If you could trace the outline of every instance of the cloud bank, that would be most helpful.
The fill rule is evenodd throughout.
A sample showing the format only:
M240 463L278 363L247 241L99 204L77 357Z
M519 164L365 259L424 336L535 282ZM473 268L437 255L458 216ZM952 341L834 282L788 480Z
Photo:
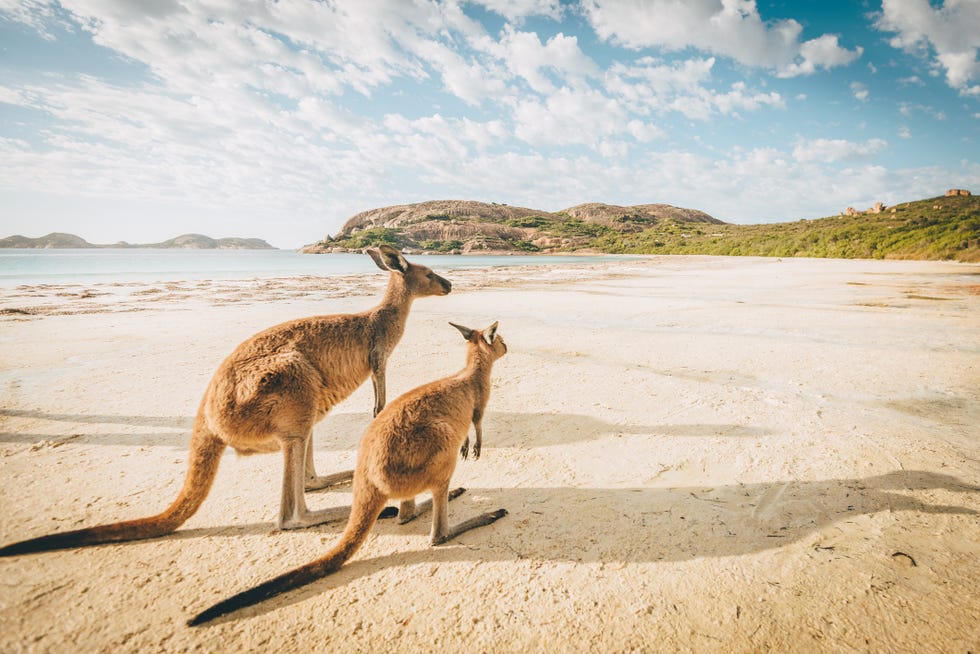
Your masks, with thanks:
M87 43L116 68L109 72L71 68L11 76L0 82L0 104L17 111L18 127L0 134L0 189L39 194L177 204L204 212L290 216L293 243L309 242L353 213L372 206L440 197L484 199L554 209L596 199L622 203L664 201L701 208L729 221L764 221L826 210L826 203L854 204L856 188L901 188L910 193L929 193L930 173L885 170L874 163L886 141L828 134L764 144L713 136L713 130L765 132L767 121L790 121L790 107L807 94L788 96L772 85L846 68L862 57L863 48L836 34L808 34L795 18L763 21L753 0L717 0L559 3L554 0L407 3L400 0L348 2L210 0L206 2L95 0L0 0L0 19L32 31L45 43ZM977 13L967 1L932 9L925 0L888 0L874 26L896 32L894 46L934 54L935 64L962 93L975 93L977 31L968 30ZM873 97L862 82L854 82L847 91L861 102ZM502 27L490 29L474 8L503 20ZM825 188L810 201L815 183ZM732 140L725 150L709 144Z

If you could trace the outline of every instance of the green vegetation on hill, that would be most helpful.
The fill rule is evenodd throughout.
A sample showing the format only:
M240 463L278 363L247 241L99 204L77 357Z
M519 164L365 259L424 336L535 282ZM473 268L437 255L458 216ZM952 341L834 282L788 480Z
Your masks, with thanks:
M691 254L834 258L881 258L980 261L980 196L945 196L887 207L880 213L870 212L783 223L741 225L722 223L704 215L692 217L681 215L664 217L627 213L620 216L606 205L589 205L605 211L602 215L574 217L567 212L514 214L513 207L508 215L457 215L444 212L423 214L410 220L389 222L391 226L354 229L318 244L312 248L357 250L382 243L406 249L445 253L465 251L564 252L587 250L618 254Z
M608 253L688 254L837 258L880 258L980 261L980 196L958 196L937 198L901 204L877 214L867 213L785 223L749 225L691 225L666 220L639 233L601 237L594 247Z
M355 250L384 244L399 248L411 247L417 245L401 235L400 229L378 227L359 231L340 241L334 242L337 246Z

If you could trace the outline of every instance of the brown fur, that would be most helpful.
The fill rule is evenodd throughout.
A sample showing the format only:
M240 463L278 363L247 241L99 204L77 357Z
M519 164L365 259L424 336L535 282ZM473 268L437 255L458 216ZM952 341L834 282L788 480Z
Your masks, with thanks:
M320 478L314 471L312 451L312 429L334 405L344 400L371 375L375 391L375 416L385 406L385 368L388 356L401 338L412 302L417 297L449 294L452 284L423 266L408 263L396 249L381 245L381 249L368 251L379 267L391 273L383 301L373 309L357 314L318 316L291 321L266 329L243 342L220 364L204 394L194 424L187 477L177 499L162 513L146 518L40 537L0 548L0 557L107 542L152 538L172 532L196 512L210 490L224 449L229 446L242 454L284 451L284 472L279 524L281 528L303 527L342 517L336 510L312 512L306 508L303 492L351 480L352 470Z
M465 451L470 422L476 427L479 441L481 420L490 395L490 374L493 363L508 351L504 342L497 334L495 323L484 332L457 326L468 342L467 364L459 373L419 387L399 397L384 409L368 427L360 443L353 487L353 503L347 525L337 545L321 558L212 606L188 622L194 626L309 583L334 572L350 559L366 539L382 508L389 499L401 499L399 518L403 523L421 514L427 507L415 505L414 496L427 491L431 492L433 510L431 544L438 545L476 527L488 525L507 514L505 509L479 515L453 526L448 523L449 484L456 465L458 451Z

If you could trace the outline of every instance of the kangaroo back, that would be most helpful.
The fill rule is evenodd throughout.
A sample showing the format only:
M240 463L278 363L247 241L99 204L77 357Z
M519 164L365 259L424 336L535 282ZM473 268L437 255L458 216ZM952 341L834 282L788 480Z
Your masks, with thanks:
M366 539L388 498L359 474L355 479L354 504L346 527L337 545L322 557L215 604L188 621L188 626L195 626L212 620L226 614L293 590L336 572L343 564L353 556Z
M38 552L72 548L81 546L152 538L168 534L176 529L195 513L208 494L216 476L221 456L226 446L219 438L206 429L199 415L191 440L189 468L182 488L178 496L166 510L154 516L48 535L22 541L0 548L0 556L10 556Z

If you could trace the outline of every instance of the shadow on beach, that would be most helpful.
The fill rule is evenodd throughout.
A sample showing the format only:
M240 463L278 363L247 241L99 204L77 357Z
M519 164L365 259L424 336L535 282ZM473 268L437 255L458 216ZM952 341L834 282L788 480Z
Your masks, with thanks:
M451 522L503 506L510 514L490 528L475 530L442 547L417 549L374 558L355 558L334 575L219 620L228 622L293 604L387 568L439 562L550 561L584 563L653 563L748 555L812 539L814 549L830 556L837 545L825 528L882 512L897 512L977 516L972 495L980 490L954 477L927 471L904 470L871 477L802 481L790 480L717 486L584 488L558 487L474 488L449 505ZM658 436L725 436L763 438L771 432L753 426L704 424L633 425L615 424L584 415L493 413L487 417L496 447L543 447L625 433ZM20 433L0 434L0 442L31 442L47 439L77 443L151 445L185 448L191 419L180 417L69 415L4 409L0 416L92 424L121 424L174 429L171 433L145 434L101 433L53 436ZM183 529L155 541L227 538L266 534L274 530L270 522ZM339 434L317 450L353 450L369 417L359 414L338 414L323 421L327 431ZM426 515L404 526L381 520L374 529L378 534L419 536L427 541L431 517ZM337 538L345 526L343 521L310 528L309 532ZM279 557L278 574L308 561ZM968 506L945 504L949 493L957 493ZM139 541L124 546L140 547ZM229 594L241 588L226 588Z
M925 471L899 471L861 479L837 479L729 485L710 487L646 488L473 488L450 505L451 522L503 506L510 514L492 527L466 534L447 545L364 559L355 558L334 575L218 620L235 621L300 602L386 568L431 563L467 561L484 562L524 560L587 563L630 563L673 562L707 558L749 555L815 537L813 549L831 557L838 546L845 557L847 545L835 545L833 536L819 533L830 526L882 511L976 516L979 512L963 506L927 503L906 494L915 491L943 491L974 494L980 490L954 477ZM245 533L269 533L269 523L178 531L167 539L231 537ZM406 534L425 537L429 532L430 516L426 515L404 526L380 520L374 531L387 535ZM315 532L340 536L344 522L312 528ZM281 573L308 561L281 559ZM563 520L561 516L577 516L577 520ZM242 588L227 588L228 595Z
M528 560L585 563L653 563L748 555L812 539L813 550L831 554L837 546L825 528L882 512L978 516L972 496L980 489L952 476L926 471L902 470L871 477L801 481L791 480L715 486L583 488L555 487L472 488L450 505L450 521L457 521L483 511L506 508L510 514L492 527L471 532L442 547L417 549L374 558L354 559L331 576L218 621L232 621L298 602L384 569L428 562L484 562ZM486 422L493 425L492 443L499 447L543 447L625 433L658 436L726 436L764 438L770 431L746 425L633 425L615 424L584 415L491 413ZM131 424L175 429L170 434L83 434L71 437L30 434L0 434L0 441L29 442L45 438L97 444L131 444L185 447L190 418L166 417L46 414L42 412L2 410L0 415L91 424ZM271 521L179 530L154 542L237 537L273 532ZM339 414L325 419L326 430L342 433L346 449L352 450L369 418L360 414ZM431 517L426 515L404 526L381 520L375 528L376 533L428 538ZM314 527L307 531L336 539L344 528L344 521ZM308 561L278 557L282 573ZM968 506L945 504L949 493L957 493ZM338 451L342 448L330 444L316 449ZM139 541L125 547L140 547ZM228 594L242 589L227 588Z
M485 444L486 451L501 447L515 447L526 449L567 444L573 442L594 440L614 434L646 434L652 436L762 437L773 433L765 428L736 424L680 424L640 425L607 422L587 415L489 412L484 421L485 430L490 436ZM0 432L0 442L16 443L63 442L92 445L164 446L186 449L194 417L61 414L22 410L0 409L0 417L22 418L79 424L79 431L70 435L34 433ZM354 450L370 420L370 415L356 413L339 413L329 415L315 427L314 448L318 452ZM159 427L173 430L166 432L129 434L109 432L87 431L85 425L110 424L143 427Z

